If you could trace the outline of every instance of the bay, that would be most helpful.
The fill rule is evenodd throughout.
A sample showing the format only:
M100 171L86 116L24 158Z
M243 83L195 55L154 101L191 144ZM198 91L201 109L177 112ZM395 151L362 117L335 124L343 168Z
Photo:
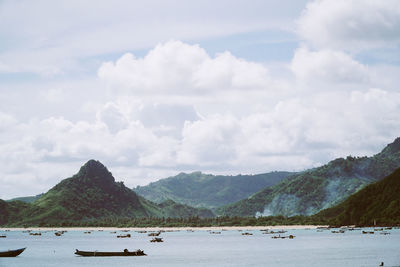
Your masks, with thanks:
M0 232L0 235L7 235L7 238L0 238L0 251L24 247L28 247L21 255L15 258L0 258L0 266L55 266L59 267L68 266L215 266L328 266L352 267L357 266L378 266L382 262L387 266L400 266L400 229L389 230L389 235L382 235L380 231L368 235L362 234L361 230L347 231L343 234L335 234L327 230L320 232L316 230L296 229L281 235L294 235L295 239L271 239L276 234L265 234L258 230L245 231L253 235L245 235L236 230L223 231L219 234L212 234L208 231L202 230L191 232L185 230L174 232L165 232L160 235L165 241L161 243L150 243L151 238L145 233L129 232L132 238L116 238L117 234L127 234L127 232L93 231L89 235L81 231L69 231L59 237L54 235L54 231L42 232L42 236L32 236L21 231ZM141 249L148 255L140 257L82 257L74 255L75 249L93 251L122 251L126 248L130 251ZM374 229L362 229L370 232Z

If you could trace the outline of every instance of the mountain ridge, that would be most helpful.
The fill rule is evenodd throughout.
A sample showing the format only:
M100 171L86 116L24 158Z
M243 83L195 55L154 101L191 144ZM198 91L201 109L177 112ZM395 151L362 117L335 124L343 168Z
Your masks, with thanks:
M282 215L286 216L303 215L311 215L317 213L323 209L331 207L341 202L351 195L369 184L379 180L388 175L400 166L400 138L396 138L393 142L389 144L380 152L371 157L357 157L337 158L322 166L301 172L285 179L272 187L266 188L246 199L241 200L235 203L221 207L215 210L218 215L237 216L259 216Z
M370 226L376 223L379 225L385 224L390 225L400 225L400 167L392 173L378 182L372 183L351 196L341 203L333 207L321 211L313 217L317 218L322 218L328 221L330 225L347 225Z
M121 182L115 182L115 179L105 166L98 161L90 160L84 164L76 174L61 181L42 196L30 204L19 201L4 202L0 202L0 207L5 215L0 219L3 223L23 225L35 225L56 224L60 222L73 221L83 221L98 220L110 218L138 218L161 217L189 217L193 216L208 217L215 216L211 211L203 209L202 210L187 206L170 202L168 203L177 209L172 208L167 205L161 206L145 199L139 196Z
M179 173L178 175L166 178L153 182L146 186L139 186L133 189L137 193L145 198L155 202L160 203L168 199L185 204L197 207L213 208L234 202L255 193L264 187L273 185L292 174L291 172L274 172L252 175L241 175L229 176L205 174L201 172L194 172L190 173Z

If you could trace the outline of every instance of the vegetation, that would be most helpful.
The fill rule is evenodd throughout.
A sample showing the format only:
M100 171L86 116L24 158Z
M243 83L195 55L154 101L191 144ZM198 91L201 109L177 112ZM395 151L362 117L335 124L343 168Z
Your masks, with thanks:
M324 210L313 217L318 219L322 218L330 224L335 225L357 225L364 226L373 225L375 221L378 225L396 225L400 224L400 168L382 180L367 186L337 206Z
M170 201L160 204L156 204L141 197L127 187L121 182L117 183L112 175L103 164L97 161L91 160L83 166L77 174L70 178L65 179L58 184L38 199L32 203L25 203L21 201L0 202L0 210L1 211L0 223L11 225L32 225L55 224L66 221L83 222L91 221L106 218L115 218L166 217L188 217L192 216L211 217L215 215L209 210L203 209L198 209Z
M0 199L0 226L91 226L144 227L154 226L161 227L184 226L192 227L213 226L253 226L304 224L357 225L363 226L372 225L375 221L380 225L400 225L400 168L396 170L400 164L400 137L381 152L372 157L336 159L321 167L296 174L243 200L217 209L221 216L217 217L208 209L191 207L169 199L157 204L138 195L120 182L116 182L111 173L100 162L91 160L81 167L78 173L70 178L65 179L32 203L27 203L19 200L6 202ZM215 176L203 178L204 186L208 180L213 185ZM182 178L182 182L175 185L178 187L185 183L188 178ZM171 180L175 183L177 178L173 176ZM284 214L277 216L269 216L272 214ZM226 188L231 188L229 182ZM318 213L312 216L303 216Z
M294 173L286 172L274 172L256 175L218 176L211 175L198 172L194 172L189 174L181 173L179 175L154 182L146 186L139 186L133 189L138 194L154 202L160 203L169 199L182 203L196 207L214 208L235 202L244 198L246 198L264 188L272 186Z
M192 217L181 218L159 217L144 217L140 218L120 217L111 217L98 219L82 220L78 221L72 220L46 221L38 223L22 223L4 224L3 227L118 227L122 228L127 227L209 227L214 226L218 227L239 226L264 226L287 225L320 225L327 222L320 218L314 218L307 216L299 216L287 217L281 216L257 217L223 217L203 218L196 216Z
M221 207L215 210L216 214L229 216L282 215L288 216L299 215L312 215L322 210L333 206L341 202L354 193L371 183L379 180L388 175L400 166L400 138L397 138L394 142L390 144L379 153L371 157L359 157L355 158L350 156L345 159L341 158L334 160L323 166L302 172L289 177L270 188L266 188L248 198L232 204Z

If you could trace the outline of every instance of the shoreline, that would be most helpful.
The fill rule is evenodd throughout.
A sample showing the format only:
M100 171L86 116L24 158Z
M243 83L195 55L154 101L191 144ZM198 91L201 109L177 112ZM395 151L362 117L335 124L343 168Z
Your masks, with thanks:
M139 231L158 231L162 230L167 231L185 231L189 230L202 231L207 231L240 230L244 231L249 230L260 230L264 229L277 230L277 229L286 230L315 229L319 227L329 227L326 225L281 225L277 226L229 226L195 227L121 227L123 228L115 227L33 227L21 228L23 227L9 228L5 227L0 229L0 231L25 231L29 230L34 231L116 231L120 230Z

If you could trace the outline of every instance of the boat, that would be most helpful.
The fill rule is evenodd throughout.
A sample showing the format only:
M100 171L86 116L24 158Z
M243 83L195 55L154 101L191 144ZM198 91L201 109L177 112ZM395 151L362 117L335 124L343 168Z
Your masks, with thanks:
M118 235L117 238L129 238L132 236L129 234L125 235Z
M36 236L41 236L41 233L39 232L37 233L29 233L29 235Z
M374 234L374 231L362 231L362 234Z
M158 237L156 237L151 240L149 241L152 242L163 242L163 239Z
M0 235L0 238L6 238L8 236L4 235Z
M144 251L139 249L135 251L128 251L128 249L124 249L124 251L120 252L111 252L91 251L81 251L77 249L76 250L75 254L81 256L96 256L94 257L105 256L144 256L148 255L144 253Z
M22 249L12 250L4 251L0 251L0 257L15 257L21 254L26 248L20 248Z
M254 235L252 233L244 232L246 233L242 233L241 235Z
M277 235L279 236L273 236L270 238L277 239L286 239L286 238L290 239L294 239L295 236L291 235L287 236L283 236Z
M149 233L148 236L158 236L162 233L160 231L158 232Z

